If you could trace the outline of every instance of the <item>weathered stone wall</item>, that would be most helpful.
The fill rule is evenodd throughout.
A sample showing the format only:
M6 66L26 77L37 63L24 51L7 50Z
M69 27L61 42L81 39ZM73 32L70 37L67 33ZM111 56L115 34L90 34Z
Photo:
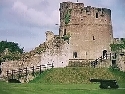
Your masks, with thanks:
M120 70L125 72L125 55L121 55L123 56L119 55L118 64L118 68L119 66Z
M40 65L41 57L38 55L34 55L33 57L28 60L24 61L12 61L2 62L1 67L1 71L2 71L1 75L2 77L6 77L7 75L7 71L11 72L13 70L17 70L17 72L19 68L22 69L23 69L27 67L29 70L30 68L30 72L31 70L32 72L31 67L35 66L36 67L38 65Z
M53 62L54 66L55 67L66 67L68 65L69 57L69 50L70 52L69 43L68 45L67 41L65 41L60 37L56 35L55 34L54 38L48 41L46 41L46 44L47 48L45 52L41 54L41 63L44 64L42 63L46 64L50 63L51 65Z
M46 42L52 40L53 40L54 36L54 33L51 31L47 31L46 34Z
M111 17L111 11L110 9L102 8L97 8L89 6L86 7L85 8L83 3L76 3L68 2L64 2L60 4L60 36L62 36L69 33L70 35L71 36L69 41L70 45L70 59L74 58L73 57L73 53L76 52L77 52L77 58L84 59L95 59L101 56L104 49L105 50L110 51L110 47L109 46L111 42L112 44L113 38L112 30ZM69 20L67 23L67 19L69 19ZM69 18L68 17L69 14Z
M12 61L4 62L1 64L2 74L0 75L5 76L6 76L6 72L8 71L17 70L20 68L22 69L27 67L28 68L29 68L32 72L31 67L35 66L34 67L41 65L47 65L48 63L50 64L54 63L53 64L55 68L58 67L66 67L68 65L69 55L69 44L61 38L60 37L55 35L55 37L53 33L54 32L48 31L46 32L47 36L46 42L45 42L38 47L36 47L37 51L33 51L35 50L29 52L29 54L26 54L24 57L25 59L18 61ZM30 57L29 55L30 53Z

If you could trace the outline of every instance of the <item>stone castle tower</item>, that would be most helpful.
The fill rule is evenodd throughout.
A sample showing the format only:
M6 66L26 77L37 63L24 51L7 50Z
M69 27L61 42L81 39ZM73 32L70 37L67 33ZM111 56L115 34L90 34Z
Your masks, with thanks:
M108 46L112 43L113 37L112 27L111 18L111 11L110 9L102 8L97 8L89 6L85 7L83 3L64 2L63 2L61 3L60 4L60 27L59 34L62 38L62 36L70 35L69 41L70 49L70 59L95 59L101 56L102 56L103 51L106 50L108 53L110 50L110 46Z

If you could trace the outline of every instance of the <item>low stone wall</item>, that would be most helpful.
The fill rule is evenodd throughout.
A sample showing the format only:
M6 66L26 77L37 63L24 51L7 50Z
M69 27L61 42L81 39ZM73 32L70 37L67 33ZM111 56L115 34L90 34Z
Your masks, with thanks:
M91 62L95 60L91 59L90 60L88 59L69 59L69 62L68 67L87 67L91 66Z

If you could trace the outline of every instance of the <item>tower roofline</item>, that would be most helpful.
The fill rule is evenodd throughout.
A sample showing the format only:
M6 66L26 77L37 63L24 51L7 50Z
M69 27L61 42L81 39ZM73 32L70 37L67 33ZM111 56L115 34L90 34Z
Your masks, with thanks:
M85 6L85 4L83 3L77 2L65 1L61 3L69 3L79 5L84 5L85 8L89 7L97 9L99 9L109 10L112 11L108 8L101 7L89 6Z

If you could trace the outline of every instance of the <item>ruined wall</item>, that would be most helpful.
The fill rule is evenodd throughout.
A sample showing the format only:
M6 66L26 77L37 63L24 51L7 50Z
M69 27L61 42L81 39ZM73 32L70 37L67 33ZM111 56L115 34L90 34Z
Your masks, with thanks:
M125 72L125 53L124 55L120 56L122 55L119 55L118 64L118 68L119 66L120 70Z
M59 38L60 37L55 37L60 39L52 40L48 41L47 46L46 52L42 53L41 56L41 63L48 64L48 63L52 64L53 63L54 64L54 68L59 67L66 67L68 65L69 57L69 44L65 41L64 40Z
M51 31L47 31L46 34L46 42L51 41L49 40L53 40L54 36L54 33Z
M112 41L113 36L112 32L111 15L111 11L110 9L102 8L97 8L89 6L86 7L85 8L83 3L76 3L68 2L64 2L60 4L60 36L63 36L67 34L71 34L69 35L71 36L69 41L70 47L70 59L74 58L74 57L73 54L74 53L76 52L77 53L77 57L75 57L75 58L88 59L95 59L101 56L104 49L105 50L110 51L110 47L109 46Z
M41 57L40 56L36 54L37 55L35 55L31 58L24 61L19 60L21 61L10 61L2 62L1 67L1 71L2 71L1 75L2 77L6 77L7 75L7 71L11 72L13 70L17 70L17 72L19 68L22 69L26 68L26 66L29 70L30 68L30 72L31 70L32 72L31 67L35 66L35 67L39 65L40 65Z
M37 47L33 50L29 52L29 54L26 54L24 57L25 59L18 61L10 61L4 62L1 64L2 74L0 75L5 76L6 76L6 71L18 70L20 68L22 69L27 67L28 68L29 68L32 72L31 67L36 67L40 65L45 65L49 64L47 63L52 64L53 62L54 68L59 67L66 67L68 65L69 55L69 44L57 35L54 35L53 32L49 31L47 31L46 34L46 41L38 47ZM30 54L30 56L28 55Z
M123 38L114 38L113 41L114 44L124 44L123 40L125 39Z

